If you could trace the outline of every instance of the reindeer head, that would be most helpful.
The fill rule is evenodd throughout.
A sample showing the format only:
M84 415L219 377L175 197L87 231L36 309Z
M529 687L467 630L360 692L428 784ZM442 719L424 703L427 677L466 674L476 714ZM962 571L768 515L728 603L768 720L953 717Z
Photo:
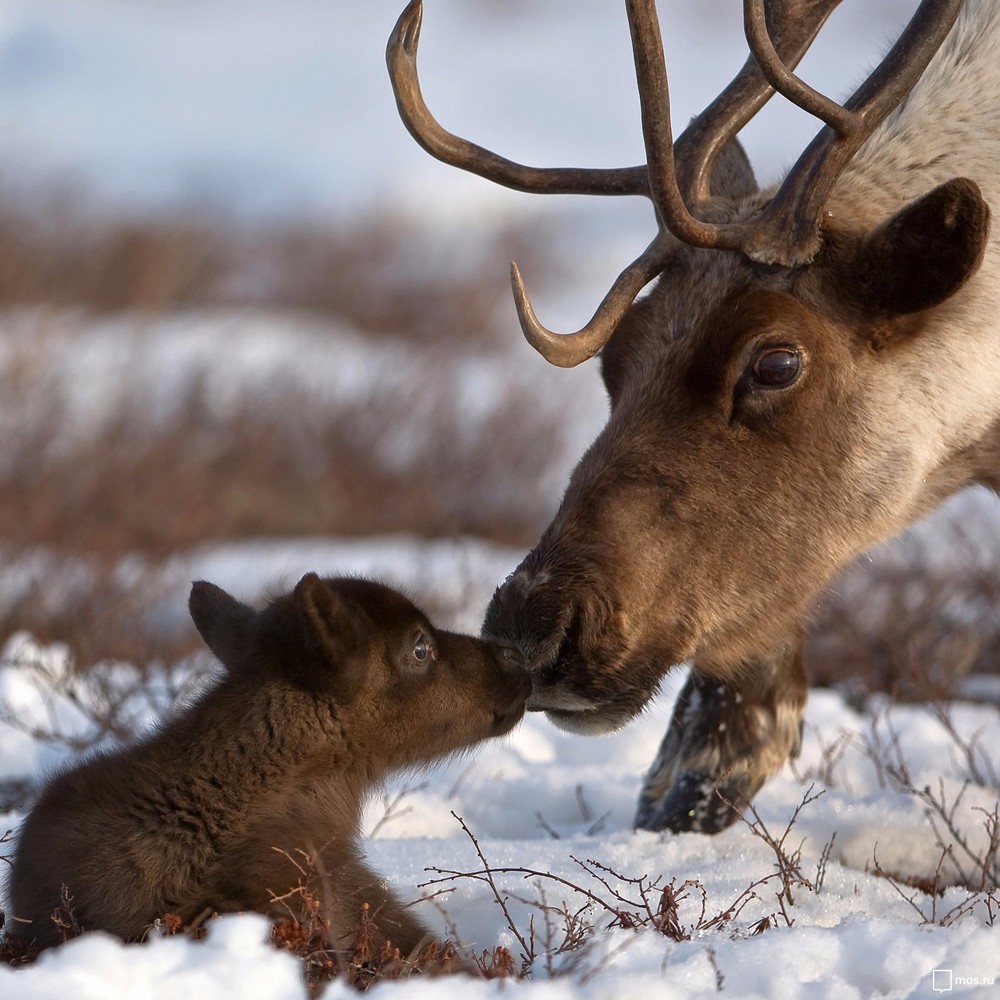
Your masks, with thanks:
M962 0L925 0L882 64L843 107L813 91L790 72L838 0L773 0L745 0L745 21L752 57L722 95L673 143L658 21L652 0L627 0L648 163L642 167L597 171L526 168L448 134L433 121L419 96L414 66L421 5L415 0L401 17L388 52L402 118L423 145L440 158L520 190L647 195L655 205L658 233L645 252L623 271L589 323L576 334L556 335L538 323L515 265L511 274L524 336L553 364L572 367L599 352L611 408L608 424L577 466L556 517L534 549L493 597L483 633L520 645L533 668L533 706L574 731L602 731L624 723L644 706L669 666L693 657L703 671L725 678L797 633L809 600L851 557L919 516L969 477L974 460L941 438L941 414L921 412L920 366L957 294L983 260L990 214L975 182L954 177L883 215L879 203L833 189L851 159L913 86L955 21ZM827 123L775 192L759 193L735 136L776 89ZM655 277L653 292L636 304L635 297Z

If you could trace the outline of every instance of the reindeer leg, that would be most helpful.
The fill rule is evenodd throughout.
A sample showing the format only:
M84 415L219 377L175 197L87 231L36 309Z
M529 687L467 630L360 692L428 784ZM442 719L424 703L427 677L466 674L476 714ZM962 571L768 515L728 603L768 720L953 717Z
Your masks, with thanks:
M734 822L768 777L799 752L807 686L802 664L801 639L770 658L745 664L736 676L724 681L698 670L697 662L679 695L667 731L641 790L634 826L641 829L717 833Z

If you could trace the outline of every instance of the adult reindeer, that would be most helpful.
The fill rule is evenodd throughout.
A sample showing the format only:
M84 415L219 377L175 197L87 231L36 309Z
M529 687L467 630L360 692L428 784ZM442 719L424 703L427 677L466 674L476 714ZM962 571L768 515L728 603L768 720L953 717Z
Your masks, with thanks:
M538 323L515 265L511 271L524 336L550 363L571 367L598 353L610 401L609 422L577 466L552 525L490 602L483 632L522 647L533 669L533 707L572 732L601 733L620 726L643 708L671 664L694 664L640 797L637 827L715 832L732 822L765 779L798 749L807 688L801 657L803 620L811 601L832 576L866 548L893 535L969 483L1000 487L1000 249L989 238L989 204L1000 198L1000 3L926 0L878 68L842 107L811 89L791 72L838 0L744 0L744 18L751 57L727 89L673 142L660 31L653 0L627 0L648 164L619 170L537 169L518 165L443 131L421 99L414 68L422 5L414 0L399 19L387 56L402 117L421 145L446 162L527 192L647 195L654 205L659 230L646 251L623 271L589 323L574 335L555 335ZM823 121L823 129L776 189L760 192L735 136L776 90ZM637 302L636 295L656 277L653 291Z

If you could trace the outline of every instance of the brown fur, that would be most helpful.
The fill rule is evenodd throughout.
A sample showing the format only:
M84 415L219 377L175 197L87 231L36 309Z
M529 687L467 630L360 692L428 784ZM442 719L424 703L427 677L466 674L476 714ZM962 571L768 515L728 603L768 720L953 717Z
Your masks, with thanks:
M198 630L226 668L224 677L190 706L137 744L96 756L51 780L22 826L10 880L10 932L45 947L62 937L52 917L65 891L72 900L73 916L84 930L104 929L128 940L142 939L154 920L171 912L189 923L207 911L287 912L274 899L303 883L323 902L335 947L350 947L363 902L369 904L381 936L408 954L427 932L365 863L357 843L364 799L393 770L425 763L511 729L521 717L529 686L518 655L506 647L434 629L420 610L390 588L358 579L321 579L310 573L289 593L258 613L209 583L194 584L189 607Z
M801 667L802 624L819 590L857 554L923 515L947 495L993 468L993 428L930 456L931 431L915 437L920 379L948 378L925 366L950 319L966 308L967 289L984 294L976 276L989 242L989 209L975 183L959 177L900 207L887 218L865 218L839 209L826 220L822 252L810 267L792 269L757 265L736 254L681 246L649 297L633 306L600 355L611 407L607 425L575 469L559 510L538 544L495 595L487 612L483 634L520 645L529 661L535 691L529 704L569 730L596 733L621 726L643 708L672 664L691 660L695 666L642 794L636 825L714 831L734 820L740 808L797 747L807 685ZM788 386L769 387L755 380L755 359L772 347L795 352L802 368ZM718 199L708 207L715 218L743 215L748 207ZM721 806L716 790L737 807Z

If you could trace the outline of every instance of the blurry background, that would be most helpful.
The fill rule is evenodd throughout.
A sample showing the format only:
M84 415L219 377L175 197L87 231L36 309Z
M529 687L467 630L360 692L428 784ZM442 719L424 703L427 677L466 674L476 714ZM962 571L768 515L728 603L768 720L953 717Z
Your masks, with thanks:
M419 150L398 120L384 65L384 47L403 0L5 0L0 19L0 641L20 629L69 644L81 667L106 658L169 659L192 642L174 589L172 614L162 611L164 568L181 553L256 539L474 538L495 547L499 566L511 565L548 522L569 470L604 421L605 403L594 363L565 373L548 366L521 341L510 299L506 265L518 259L543 322L567 330L584 322L620 268L641 250L654 229L645 200L543 199L511 193L441 165ZM427 0L420 60L425 97L444 126L526 163L607 166L643 162L627 24L621 0ZM810 665L815 680L924 693L947 690L957 676L995 668L998 547L995 500L972 493L947 513L838 582L818 613ZM661 3L676 131L711 99L746 58L737 0ZM799 71L810 83L842 98L915 8L916 0L845 0ZM816 123L777 100L743 135L761 182L773 181L813 135ZM433 611L474 628L491 583L449 603L415 571L408 583Z

